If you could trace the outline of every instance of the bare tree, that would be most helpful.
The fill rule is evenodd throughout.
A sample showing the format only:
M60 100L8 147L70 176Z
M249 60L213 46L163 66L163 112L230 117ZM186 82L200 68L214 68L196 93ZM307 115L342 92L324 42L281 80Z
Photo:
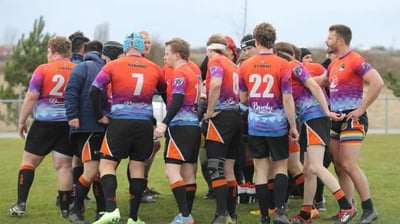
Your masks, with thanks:
M17 43L16 42L18 34L18 32L16 28L13 28L9 27L5 29L4 29L1 40L0 42L1 42L6 46L12 46Z
M109 40L109 23L108 25L107 21L96 26L94 33L94 39L103 42L105 42Z

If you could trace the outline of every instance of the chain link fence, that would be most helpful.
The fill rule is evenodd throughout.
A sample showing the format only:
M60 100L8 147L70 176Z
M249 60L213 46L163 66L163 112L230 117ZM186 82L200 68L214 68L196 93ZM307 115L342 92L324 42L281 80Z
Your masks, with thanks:
M400 134L400 97L379 97L368 109L367 111L369 119L369 133L392 134ZM11 133L16 133L17 129L18 119L18 115L21 110L23 99L0 99L0 135L14 135ZM153 100L154 114L158 121L162 120L166 113L164 104L162 100L159 96L155 96ZM15 116L5 116L10 113L11 109L11 113L16 113ZM14 119L10 119L10 117L14 117ZM27 121L32 123L32 120Z

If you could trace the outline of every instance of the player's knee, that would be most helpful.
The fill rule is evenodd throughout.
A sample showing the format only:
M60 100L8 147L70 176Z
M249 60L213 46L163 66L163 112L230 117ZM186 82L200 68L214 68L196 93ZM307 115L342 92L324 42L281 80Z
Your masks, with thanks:
M208 164L207 166L210 177L212 181L214 180L223 179L225 178L224 173L224 159L222 158L212 158L208 159Z

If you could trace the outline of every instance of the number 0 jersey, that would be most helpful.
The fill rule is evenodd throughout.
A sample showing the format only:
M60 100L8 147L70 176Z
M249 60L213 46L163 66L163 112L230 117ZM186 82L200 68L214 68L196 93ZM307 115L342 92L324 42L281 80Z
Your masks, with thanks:
M207 66L206 85L207 96L209 96L210 84L212 78L218 78L222 79L222 83L221 90L219 98L215 107L215 111L228 110L238 110L239 97L238 78L238 69L236 65L232 61L226 57L222 55L216 57L209 61Z
M282 94L292 94L291 75L289 68L289 63L285 60L273 54L258 54L243 62L240 68L239 88L243 92L248 92L249 113L248 117L249 133L250 135L259 136L264 136L273 137L282 136L288 133L287 121L283 107Z
M71 72L75 65L67 59L61 59L49 63L40 65L34 72L31 79L28 90L30 92L35 92L40 94L39 98L33 110L33 113L35 120L44 121L50 121L54 122L63 121L67 121L66 110L64 104L64 93L65 87L67 83Z
M116 119L129 119L150 120L153 116L153 112L152 99L156 88L161 93L165 93L166 83L161 69L156 64L145 58L140 56L127 56L110 62L105 65L95 79L93 85L102 90L105 91L107 85L111 82L111 92L112 96L111 111L107 116Z

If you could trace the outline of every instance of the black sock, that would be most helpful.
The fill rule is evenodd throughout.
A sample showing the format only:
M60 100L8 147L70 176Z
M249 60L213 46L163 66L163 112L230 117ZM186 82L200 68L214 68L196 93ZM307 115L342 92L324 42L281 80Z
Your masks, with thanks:
M69 206L71 202L71 192L72 190L68 191L58 191L60 200L60 210L69 210Z
M256 190L256 194L258 201L259 206L261 214L261 217L269 216L268 211L268 201L270 201L269 196L268 198L269 193L268 184L261 184L255 186Z
M105 200L105 211L107 212L111 212L115 210L117 206L116 203L116 195L117 181L116 176L111 174L106 174L108 175L104 175L101 179L101 184L103 189Z
M275 212L283 213L284 211L284 207L286 194L286 190L288 186L288 176L283 174L277 174L275 177L274 186L275 184L274 191L274 196L275 204L277 211Z
M371 198L367 199L366 201L364 201L361 203L363 211L364 210L373 210L373 204Z
M30 167L26 166L25 167L21 167L18 174L18 203L26 203L29 192L33 182L34 176L34 172L35 174L34 168L29 166Z
M197 189L197 184L195 183L191 184L187 184L186 187L186 193L187 201L189 212L190 214L192 211L192 209L195 198L195 196Z
M186 186L184 181L182 180L180 180L170 185L172 191L178 206L180 212L184 217L188 217L189 216L189 212L186 195Z
M74 211L78 213L80 213L81 212L84 205L84 200L90 189L91 183L89 183L82 177L80 178L79 178L76 184L75 188L74 207Z
M96 177L96 178L93 182L93 188L92 186L93 193L95 197L96 201L96 213L104 212L105 210L105 197L103 192L103 188L102 187L100 178Z
M227 203L227 210L230 216L233 217L236 215L236 211L237 193L237 182L235 181L228 181L228 186Z
M246 165L243 169L243 175L246 183L253 183L254 167L254 165L252 164L250 165Z
M215 196L216 200L217 208L216 214L221 216L225 216L226 214L225 215L227 208L227 203L226 205L227 199L228 189L227 184L222 184L216 187L213 187L213 189ZM219 181L223 181L221 180L216 180Z
M316 192L314 197L314 201L317 202L322 202L323 200L324 183L319 179L321 178L317 178L317 185Z
M79 178L83 173L83 166L78 166L80 167L74 167L73 170L73 184L75 184L75 186Z
M273 209L275 208L274 197L274 179L269 179L268 182L268 197L267 204L269 209Z
M146 182L145 179L141 178L132 178L131 177L129 186L130 200L130 218L131 218L135 221L137 220L138 216L138 211L140 206L141 198L146 186Z

